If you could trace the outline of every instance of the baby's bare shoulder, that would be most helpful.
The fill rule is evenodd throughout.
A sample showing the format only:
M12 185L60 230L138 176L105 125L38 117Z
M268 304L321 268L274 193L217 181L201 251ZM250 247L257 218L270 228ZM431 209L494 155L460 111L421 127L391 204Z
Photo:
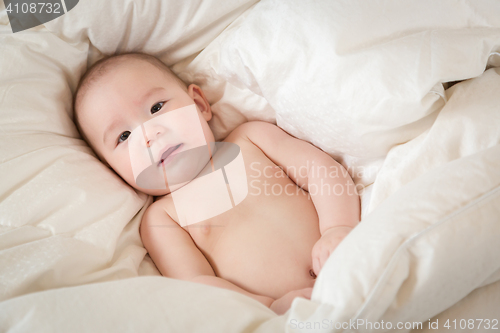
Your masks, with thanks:
M225 142L229 142L238 143L238 141L253 142L253 138L271 135L276 131L281 131L277 126L271 123L263 121L250 121L242 124L237 127L226 137Z
M157 197L155 201L148 209L154 206L155 207L151 209L159 210L168 215L168 217L178 224L178 217L176 213L172 195L168 194L158 198Z
M162 221L166 216L165 215L166 212L163 208L163 202L160 200L156 200L158 201L153 202L146 210L142 218L141 225L141 227L149 223L149 221L154 220L160 218L161 218Z

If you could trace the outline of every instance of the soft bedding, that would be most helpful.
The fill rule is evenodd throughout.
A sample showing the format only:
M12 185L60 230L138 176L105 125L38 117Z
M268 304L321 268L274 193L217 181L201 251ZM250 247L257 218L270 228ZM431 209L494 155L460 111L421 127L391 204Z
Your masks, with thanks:
M87 331L90 326L106 331L246 332L354 331L341 325L352 320L398 323L479 317L492 319L500 302L500 223L500 133L498 53L500 49L500 5L495 1L313 1L182 1L113 1L81 0L75 8L62 17L26 32L11 34L4 8L0 6L0 327L12 332L55 331ZM152 198L135 191L99 162L79 136L72 121L71 96L84 69L104 54L139 50L159 57L185 80L203 86L216 114L211 124L218 140L243 121L256 119L275 122L291 134L311 142L344 163L363 192L363 220L330 257L317 280L311 300L296 299L288 313L279 317L256 301L230 291L161 277L143 248L138 231L140 220ZM448 89L442 83L468 79ZM358 326L357 332L373 331L370 327ZM412 331L409 327L390 331Z

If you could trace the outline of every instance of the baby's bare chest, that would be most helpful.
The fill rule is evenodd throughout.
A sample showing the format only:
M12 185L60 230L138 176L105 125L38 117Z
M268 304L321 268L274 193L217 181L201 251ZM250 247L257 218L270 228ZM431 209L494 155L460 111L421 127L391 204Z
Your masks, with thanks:
M279 243L288 240L300 242L311 233L319 237L319 231L317 214L309 194L300 188L289 178L285 172L265 155L261 150L254 146L239 144L243 158L246 180L246 197L236 205L222 213L197 223L190 224L184 227L189 233L202 252L209 257L217 254L216 250L220 248L250 246L252 242L261 243L265 241L269 243ZM178 221L172 197L167 202L166 209L173 219Z
M276 296L285 291L310 286L311 252L315 243L320 237L319 225L316 210L308 193L300 188L287 176L285 172L272 161L257 147L240 145L245 167L247 193L244 199L236 205L220 214L196 223L183 226L213 268L216 275L227 279L256 292ZM165 209L175 221L179 223L172 196L168 196L163 199ZM250 280L269 282L251 284ZM295 277L290 280L290 273ZM289 284L282 284L286 279Z

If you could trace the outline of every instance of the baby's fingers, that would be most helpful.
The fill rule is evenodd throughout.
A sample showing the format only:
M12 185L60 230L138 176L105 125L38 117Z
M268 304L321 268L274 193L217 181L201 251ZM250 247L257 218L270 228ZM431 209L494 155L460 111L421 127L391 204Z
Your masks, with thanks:
M320 254L319 261L319 269L318 273L315 274L318 275L320 270L321 270L328 258L329 258L330 254L330 250L327 248L323 248Z
M324 263L328 258L329 254L328 248L322 247L318 247L314 249L313 254L313 271L317 277Z
M312 258L313 270L315 275L318 276L322 266L321 261L322 252L324 251L323 247L320 239L315 245L312 252Z
M317 275L318 277L319 272L321 268L321 263L320 265L319 257L317 256L313 256L313 271L316 277Z
M310 288L305 288L301 290L300 291L300 295L297 296L299 296L307 299L311 299L312 293L313 288L312 288L308 287Z

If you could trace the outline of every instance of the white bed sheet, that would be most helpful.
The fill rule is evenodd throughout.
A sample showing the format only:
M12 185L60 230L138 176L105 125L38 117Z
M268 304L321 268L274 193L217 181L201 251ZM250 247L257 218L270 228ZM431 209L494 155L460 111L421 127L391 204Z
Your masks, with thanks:
M108 2L86 0L61 18L24 33L10 34L5 12L0 6L0 178L0 323L11 331L58 330L86 331L90 322L109 331L214 331L297 332L290 320L306 323L326 319L340 322L354 318L401 321L471 313L488 315L499 289L498 211L500 196L497 95L500 80L496 69L444 92L440 82L480 76L489 61L493 66L500 43L498 2L435 1L377 2L377 6L358 0L314 3L262 1L253 7L255 1L193 1L183 7L172 1L153 2L141 1ZM138 232L140 218L152 199L134 191L100 163L79 136L72 121L71 94L86 66L104 53L139 50L156 55L186 79L202 85L214 107L213 131L220 137L247 119L275 121L292 134L314 143L343 162L361 186L368 186L369 202L364 196L364 221L346 239L328 261L315 286L312 301L297 299L287 316L277 316L257 302L233 292L160 277L138 277L142 274L158 275L142 246ZM270 44L283 35L282 52L268 54ZM329 94L318 95L314 80L329 85ZM374 172L356 175L356 168L374 166ZM305 62L293 52L306 44ZM288 65L287 70L277 71L276 65ZM457 114L469 121L453 121ZM484 299L484 309L477 306Z

